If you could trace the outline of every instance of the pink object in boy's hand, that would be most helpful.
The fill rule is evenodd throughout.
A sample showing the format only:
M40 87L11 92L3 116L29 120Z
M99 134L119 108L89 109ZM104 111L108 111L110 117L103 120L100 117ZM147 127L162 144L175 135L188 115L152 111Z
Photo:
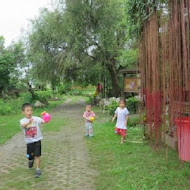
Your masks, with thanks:
M42 114L41 112L42 118L46 123L50 121L51 119L51 115L49 113L43 112Z

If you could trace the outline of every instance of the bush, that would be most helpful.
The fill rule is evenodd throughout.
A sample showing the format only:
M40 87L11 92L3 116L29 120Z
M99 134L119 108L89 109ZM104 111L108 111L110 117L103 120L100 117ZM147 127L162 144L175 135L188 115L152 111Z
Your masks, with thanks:
M94 94L95 90L96 90L96 86L91 85L87 85L89 86L83 87L82 92L83 95L86 96L92 96L90 95Z
M133 116L135 115L130 116L129 114L128 125L127 123L128 127L136 127L141 121L141 119L139 115L137 115Z
M88 96L94 92L96 88L96 87L91 85L85 86L86 87L76 84L77 85L73 85L70 83L65 83L58 86L58 93L62 95L62 94L73 95Z
M138 110L140 105L140 100L136 99L138 98L133 97L128 99L127 100L127 109L129 110L130 114L134 114L137 113ZM114 101L113 100L109 106L106 106L106 110L110 111L109 112L109 114L113 115L114 113L114 112L119 105L118 102Z
M114 101L112 101L110 105L106 107L106 110L108 110L110 115L114 115L114 113L118 106L118 102Z
M4 115L12 113L12 109L10 105L5 104L4 102L0 102L0 115Z
M19 98L15 99L6 99L4 100L0 99L0 115L6 115L20 113L21 111L21 107L23 103L28 103L26 102L33 104L38 100L42 102L43 103L47 102L50 97L51 99L52 93L51 91L36 91L35 94L35 99L33 99L31 94L29 92L25 93L22 93Z
M80 89L73 89L69 91L68 90L67 94L72 96L73 95L79 95L79 96L83 95L82 90Z
M37 91L33 94L35 95L35 100L34 98L35 101L38 100L43 103L47 103L48 102L48 98L49 100L52 96L52 91Z
M58 86L58 91L60 94L64 94L68 93L71 89L71 83L65 83Z
M47 104L48 100L48 99L52 97L52 91L35 91L34 94L34 99L32 96L29 92L25 93L22 93L21 96L21 102L24 103L28 102L29 103L33 104L38 100L43 103Z
M21 104L22 104L19 99L15 100L16 99L11 99L7 100L0 100L0 115L14 114L21 110Z
M32 95L31 94L27 92L28 93L22 93L21 96L21 102L24 103L31 103L32 104L34 100L33 99Z
M132 114L137 113L138 110L140 106L140 100L134 97L130 97L132 98L127 99L127 107L131 115Z

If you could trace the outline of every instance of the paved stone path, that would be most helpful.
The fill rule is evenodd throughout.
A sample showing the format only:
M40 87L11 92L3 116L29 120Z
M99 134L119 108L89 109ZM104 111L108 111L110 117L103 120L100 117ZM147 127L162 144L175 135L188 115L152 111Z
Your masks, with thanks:
M35 171L27 169L27 160L25 157L26 148L23 142L23 134L21 133L17 134L10 140L2 146L0 146L0 190L19 190L23 189L48 190L91 190L95 189L94 184L94 178L98 173L89 167L89 158L85 143L83 128L83 121L81 117L82 113L84 110L84 102L82 101L74 105L69 103L60 106L53 111L52 116L54 118L66 120L66 125L61 128L59 132L44 132L43 134L44 138L43 143L42 170L43 174L40 179L35 179L33 175Z

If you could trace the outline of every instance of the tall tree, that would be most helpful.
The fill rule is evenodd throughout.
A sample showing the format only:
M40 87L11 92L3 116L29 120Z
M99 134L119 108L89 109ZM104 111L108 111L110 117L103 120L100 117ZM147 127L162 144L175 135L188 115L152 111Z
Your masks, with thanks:
M113 96L120 96L119 70L123 67L118 59L122 54L122 50L125 49L126 39L126 22L125 5L124 0L97 0L93 1L89 0L71 0L67 1L61 0L57 2L58 7L52 11L45 9L42 11L39 18L33 21L32 26L32 31L29 37L29 47L30 60L35 66L37 75L44 80L56 81L55 77L88 81L93 81L92 78L98 79L108 71L112 84ZM103 71L105 69L105 73Z
M78 1L72 0L67 2L66 7L66 19L69 24L68 31L68 44L70 44L70 50L75 57L83 62L85 56L92 60L93 63L99 63L109 71L110 76L112 83L112 90L114 96L120 96L119 73L120 66L117 61L117 57L120 56L120 50L123 49L126 42L126 27L124 7L124 0L102 0L92 1L88 0L84 1Z
M4 45L4 37L1 36L0 39L0 96L2 96L2 94L3 90L4 90L10 86L11 73L12 74L14 70L14 69L16 66L17 61L16 52L10 47L6 48Z
M63 73L63 71L62 67L60 67L58 59L58 55L62 52L64 51L64 45L65 47L63 36L63 30L61 21L60 16L57 12L58 11L51 12L46 9L42 9L44 10L41 10L40 17L32 21L32 30L29 36L28 47L28 49L27 54L29 59L33 66L34 76L36 78L43 81L44 82L50 82L52 85L52 89L54 89L57 82Z

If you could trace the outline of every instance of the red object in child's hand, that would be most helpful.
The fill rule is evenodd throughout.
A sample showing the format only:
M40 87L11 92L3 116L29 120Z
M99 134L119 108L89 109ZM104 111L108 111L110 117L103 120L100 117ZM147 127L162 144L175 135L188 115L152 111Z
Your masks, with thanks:
M43 119L47 124L51 119L51 115L48 113L47 113L44 111L45 112L41 113Z

